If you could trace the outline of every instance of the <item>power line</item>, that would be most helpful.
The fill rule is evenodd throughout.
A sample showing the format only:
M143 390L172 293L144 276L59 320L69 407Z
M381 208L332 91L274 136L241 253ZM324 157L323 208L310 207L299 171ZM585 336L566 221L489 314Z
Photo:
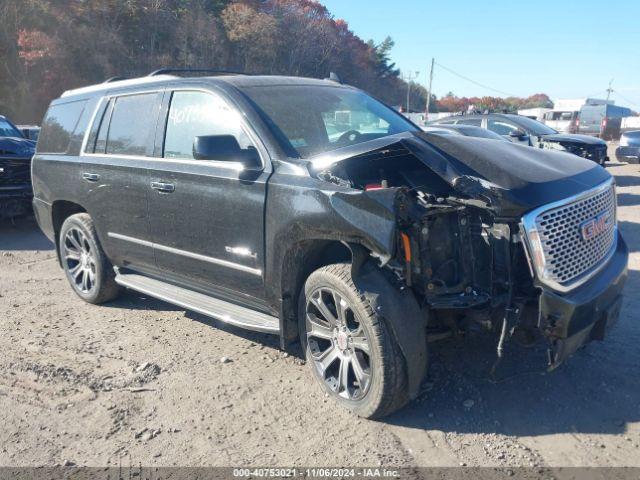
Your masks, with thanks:
M627 98L623 95L617 90L614 90L613 93L632 105L636 106L640 106L639 104Z
M517 95L507 92L496 89L483 84L476 81L457 72L445 66L438 62L435 62L438 66L452 74L458 77L476 85L491 91L504 95L516 97Z

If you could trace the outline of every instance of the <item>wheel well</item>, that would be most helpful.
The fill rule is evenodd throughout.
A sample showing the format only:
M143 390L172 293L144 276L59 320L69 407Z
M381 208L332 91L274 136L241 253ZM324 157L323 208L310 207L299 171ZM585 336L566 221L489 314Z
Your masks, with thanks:
M73 202L60 200L61 201L55 201L52 206L52 222L54 233L55 243L59 261L60 261L59 254L59 236L62 225L67 218L77 213L86 213L86 210L81 206Z
M339 241L312 240L300 242L286 255L281 277L282 297L282 318L284 318L282 336L284 346L294 342L299 338L297 315L299 296L306 280L312 272L324 266L343 262L350 263L354 260L351 248L346 244Z

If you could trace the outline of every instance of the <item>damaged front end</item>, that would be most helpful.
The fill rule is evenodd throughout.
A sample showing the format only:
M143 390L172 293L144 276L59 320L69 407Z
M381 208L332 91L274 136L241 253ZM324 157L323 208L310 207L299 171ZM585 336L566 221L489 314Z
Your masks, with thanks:
M555 367L586 341L600 338L618 314L620 293L626 274L626 248L615 227L615 195L610 177L604 170L580 159L569 161L560 170L553 153L480 139L412 133L399 135L360 145L314 160L309 168L322 180L365 192L368 197L392 198L395 215L395 250L389 255L380 255L384 267L393 274L401 286L410 288L424 313L428 338L437 339L479 328L494 330L498 333L497 355L501 358L505 341L511 335L528 344L543 335L549 343L549 367ZM583 260L584 265L571 271L574 276L568 280L557 276L565 261L569 266L577 252L553 250L554 235L561 237L561 242L596 241L586 246L575 244L585 259L598 244L597 261ZM611 229L594 239L579 240L584 224L605 211L609 212ZM572 206L574 219L545 230L545 224ZM536 230L537 222L547 222Z
M534 143L538 148L560 151L570 153L602 165L610 160L607 154L607 143L597 138L585 135L571 134L570 135L558 133L539 136Z

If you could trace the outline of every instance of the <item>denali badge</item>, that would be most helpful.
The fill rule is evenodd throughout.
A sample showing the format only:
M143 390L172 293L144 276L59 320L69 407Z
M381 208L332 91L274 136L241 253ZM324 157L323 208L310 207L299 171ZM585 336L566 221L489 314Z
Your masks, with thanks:
M597 216L584 222L580 225L580 229L582 237L585 241L592 239L598 236L602 233L607 230L610 220L610 213L605 211Z

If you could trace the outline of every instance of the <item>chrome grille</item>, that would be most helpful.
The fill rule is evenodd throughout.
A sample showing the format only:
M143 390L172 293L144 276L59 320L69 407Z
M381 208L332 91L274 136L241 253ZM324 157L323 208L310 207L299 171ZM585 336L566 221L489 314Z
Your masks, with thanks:
M533 216L527 223L525 218L525 228L529 242L538 255L532 255L534 265L541 281L560 290L567 290L575 286L579 280L605 262L615 245L617 232L615 214L616 204L615 189L611 181L579 197L545 207L532 212ZM583 227L598 217L605 217L609 220L601 225L603 230L588 238L583 235Z

